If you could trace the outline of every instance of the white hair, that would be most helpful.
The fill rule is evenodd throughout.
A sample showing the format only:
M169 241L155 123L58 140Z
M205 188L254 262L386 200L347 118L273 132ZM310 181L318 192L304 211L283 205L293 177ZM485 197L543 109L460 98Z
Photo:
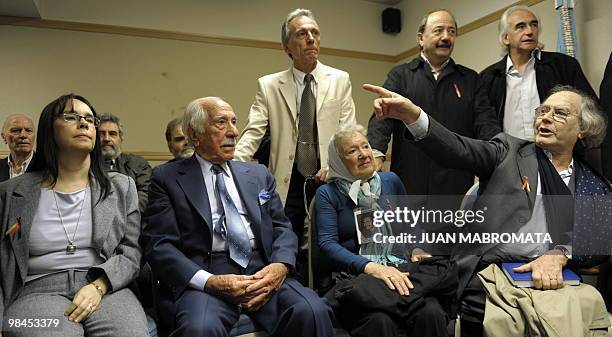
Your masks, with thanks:
M506 55L509 51L509 46L505 45L503 41L505 36L508 32L509 28L508 25L508 17L513 13L517 11L526 11L530 13L535 17L538 22L538 29L541 33L542 29L542 24L537 14L527 6L512 6L507 9L502 15L499 22L498 31L498 42L500 43L502 50L502 55ZM545 45L538 41L538 48L543 49Z

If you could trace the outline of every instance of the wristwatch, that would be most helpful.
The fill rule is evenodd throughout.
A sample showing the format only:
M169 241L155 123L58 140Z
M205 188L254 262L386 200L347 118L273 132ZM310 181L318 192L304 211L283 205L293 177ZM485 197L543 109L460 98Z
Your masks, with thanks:
M569 249L565 246L562 245L558 245L553 248L562 252L562 253L568 260L572 258L572 254Z
M93 282L89 283L96 288L95 289L99 292L99 293L102 298L104 296L104 292L101 286Z

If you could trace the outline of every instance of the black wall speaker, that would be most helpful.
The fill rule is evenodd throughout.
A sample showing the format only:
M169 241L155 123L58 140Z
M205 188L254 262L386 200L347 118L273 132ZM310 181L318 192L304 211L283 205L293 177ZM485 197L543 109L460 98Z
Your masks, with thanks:
M399 9L395 8L386 8L382 13L382 26L383 32L388 33L399 33L401 30L401 13Z

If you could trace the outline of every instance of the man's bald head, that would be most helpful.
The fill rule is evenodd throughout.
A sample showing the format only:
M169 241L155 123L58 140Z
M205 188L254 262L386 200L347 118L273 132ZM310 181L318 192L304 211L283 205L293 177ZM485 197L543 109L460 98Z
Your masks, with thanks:
M13 160L19 160L27 158L33 150L35 139L35 135L34 124L31 118L23 114L12 114L7 117L4 122L1 134L3 139L8 146Z

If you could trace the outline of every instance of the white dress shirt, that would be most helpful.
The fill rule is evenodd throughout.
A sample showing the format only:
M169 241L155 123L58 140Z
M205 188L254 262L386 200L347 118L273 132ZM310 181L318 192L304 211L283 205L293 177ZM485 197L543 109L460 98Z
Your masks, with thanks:
M533 125L535 117L534 109L540 105L540 100L537 87L535 68L535 58L540 59L540 50L536 48L532 53L532 55L525 68L522 75L507 56L506 73L506 95L504 111L503 130L504 132L521 139L533 141L534 137L533 132Z
M296 110L299 114L301 104L301 100L302 96L305 86L304 79L307 74L301 71L294 67L293 68L293 76L297 90L296 95ZM320 75L318 69L318 61L317 64L311 73L313 76L313 80L309 83L311 83L311 90L314 96L316 102L317 96L317 91L319 79Z
M211 170L213 164L203 159L196 153L196 157L200 165L206 188L207 195L210 206L213 228L220 217L219 203L217 201L215 185L216 181L216 176ZM252 248L256 248L254 234L251 227L251 223L247 216L246 208L244 207L235 184L232 173L226 162L220 165L224 171L224 179L226 188L234 203L246 228ZM199 290L203 290L206 283L213 274L201 269L190 280L190 286ZM225 252L229 250L227 243L220 235L213 231L212 246L212 252Z
M433 77L437 80L439 76L443 71L449 63L450 59L449 57L446 61L445 60L442 64L437 71L436 71L432 65L423 52L421 52L420 56L425 60L430 67Z
M33 157L34 151L32 151L25 161L21 164L21 171L17 173L18 172L15 172L13 168L13 164L11 159L11 155L9 154L8 158L9 174L9 178L13 178L21 175L26 172L29 165Z

